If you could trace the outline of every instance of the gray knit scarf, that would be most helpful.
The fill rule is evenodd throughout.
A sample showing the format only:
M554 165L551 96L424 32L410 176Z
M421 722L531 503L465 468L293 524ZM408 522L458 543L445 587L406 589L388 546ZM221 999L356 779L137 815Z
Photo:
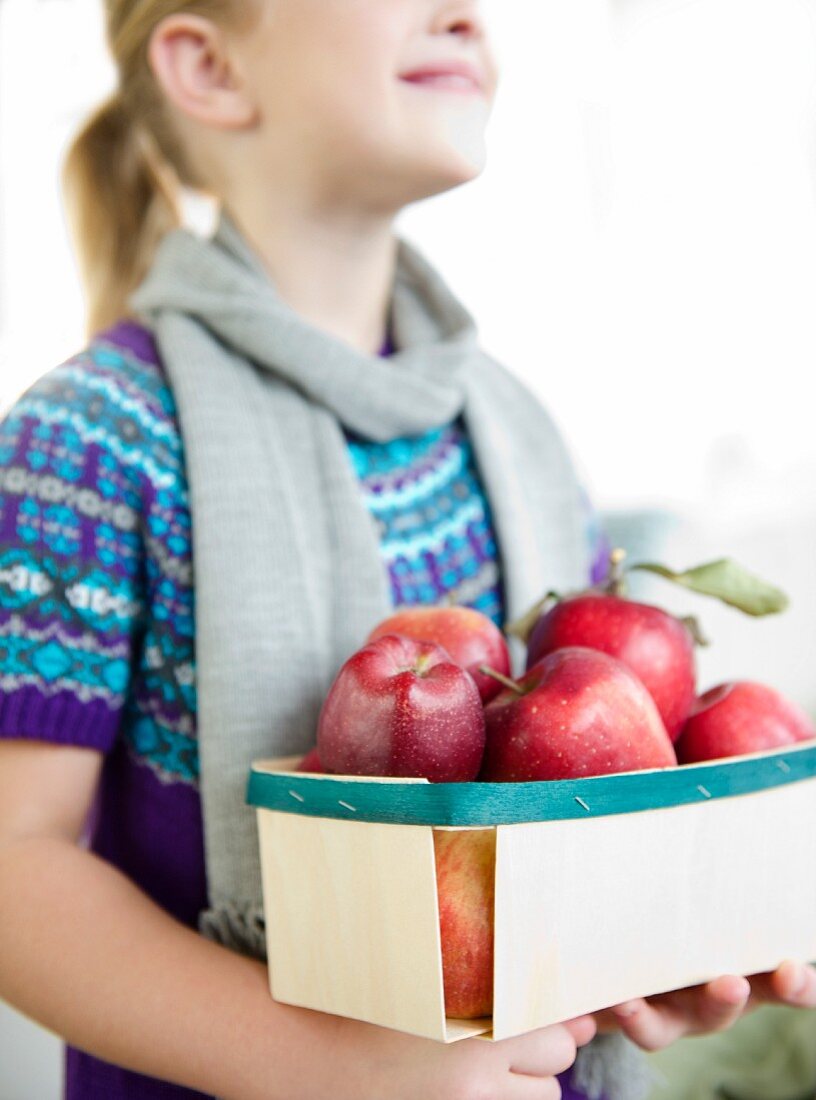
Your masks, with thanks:
M133 313L153 329L177 406L190 493L196 602L197 725L209 908L199 916L204 936L256 957L265 958L261 879L255 811L244 803L249 768L255 759L303 753L314 745L320 705L342 663L362 644L371 628L393 610L378 534L349 459L343 428L380 442L441 427L462 412L493 514L510 618L520 615L549 588L582 588L590 568L576 474L566 446L545 409L504 368L480 349L474 321L427 260L401 237L388 321L396 352L388 358L362 352L307 322L281 299L260 258L225 208L211 240L184 228L171 231L161 242L151 269L128 301ZM609 1100L641 1100L646 1086L639 1050L616 1035L597 1040L580 1052L576 1072L594 1098L605 1086ZM523 654L513 645L514 664L519 672Z

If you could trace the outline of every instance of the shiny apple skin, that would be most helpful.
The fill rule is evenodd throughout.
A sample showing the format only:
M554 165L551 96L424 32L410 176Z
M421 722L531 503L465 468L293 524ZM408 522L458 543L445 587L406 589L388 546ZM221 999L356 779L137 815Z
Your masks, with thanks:
M505 689L485 708L486 748L479 780L500 782L568 779L677 765L676 753L652 697L641 682L623 662L600 651L578 646L559 649L538 661L518 682L524 694Z
M804 710L775 689L754 681L730 681L711 688L699 697L676 745L680 763L691 763L769 750L802 741L816 738L816 728Z
M470 1019L492 1015L494 955L494 912L496 829L433 830L437 891L439 907L445 1012L449 1018Z
M419 640L433 642L444 647L455 663L466 669L472 676L479 690L483 703L489 702L502 689L499 682L479 671L479 666L486 665L505 676L510 674L511 664L508 646L504 636L492 619L475 609L460 607L419 607L400 610L376 626L369 636L369 642L390 632Z
M314 773L328 773L328 769L324 767L316 747L314 747L300 760L296 766L295 770Z
M626 663L652 695L670 738L676 740L692 708L696 693L696 662L693 636L681 620L658 607L603 593L588 593L563 599L542 616L535 625L528 642L527 669L548 653L567 646L584 646L604 652Z
M479 771L485 742L484 712L477 687L469 674L454 662L441 646L396 635L386 635L362 647L344 663L326 697L318 719L317 747L322 764L336 774L426 778L432 782L473 781Z

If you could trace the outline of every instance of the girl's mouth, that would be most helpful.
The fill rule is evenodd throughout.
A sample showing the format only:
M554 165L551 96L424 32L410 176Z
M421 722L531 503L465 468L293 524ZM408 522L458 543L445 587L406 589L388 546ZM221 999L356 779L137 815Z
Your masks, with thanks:
M478 95L483 95L482 89L472 80L459 74L420 74L414 77L405 77L401 78L404 82L430 90L439 91L456 92L461 94Z

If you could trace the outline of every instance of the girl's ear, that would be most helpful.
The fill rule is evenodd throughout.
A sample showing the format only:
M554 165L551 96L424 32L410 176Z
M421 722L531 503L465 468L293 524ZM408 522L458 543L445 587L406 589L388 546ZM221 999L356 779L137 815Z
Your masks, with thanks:
M258 111L251 85L242 70L238 56L230 47L225 32L213 21L188 13L178 13L163 19L153 30L148 49L148 60L157 82L169 101L179 112L208 126L223 129L243 128L257 121Z

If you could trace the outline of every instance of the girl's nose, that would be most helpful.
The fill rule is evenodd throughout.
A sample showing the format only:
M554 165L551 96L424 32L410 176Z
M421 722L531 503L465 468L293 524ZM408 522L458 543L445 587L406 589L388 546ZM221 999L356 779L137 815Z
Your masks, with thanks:
M436 26L441 33L452 33L460 35L466 38L484 38L486 33L486 25L481 11L480 0L441 0L435 19Z

